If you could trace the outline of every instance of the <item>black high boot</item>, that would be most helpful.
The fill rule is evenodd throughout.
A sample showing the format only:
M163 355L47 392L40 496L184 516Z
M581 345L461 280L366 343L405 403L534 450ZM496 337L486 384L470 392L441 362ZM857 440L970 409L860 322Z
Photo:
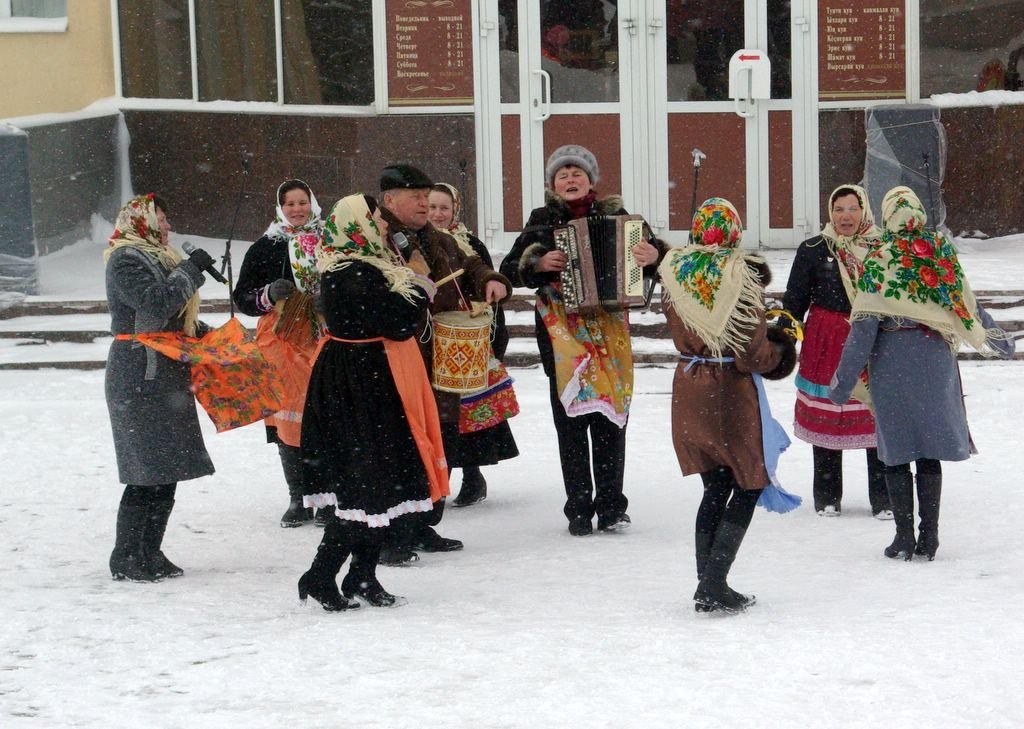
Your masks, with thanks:
M359 608L360 604L343 596L339 591L336 579L342 566L349 556L349 551L344 545L341 524L332 522L327 525L319 547L309 570L301 576L298 582L299 599L304 603L309 595L320 603L325 611L333 612Z
M698 580L702 579L713 541L715 535L704 532L697 531L695 534L695 549L697 576ZM697 612L712 612L714 608L700 603L696 603L695 608Z
M694 599L698 611L723 611L729 613L741 612L756 602L756 597L743 595L731 589L727 584L726 579L747 529L729 521L723 521L716 532Z
M169 518L175 503L174 497L161 497L151 501L148 512L148 518L143 538L144 547L154 574L161 578L166 577L170 578L182 576L184 571L168 559L162 551L162 543Z
M487 483L481 471L479 466L464 466L460 492L453 501L453 507L464 507L476 504L486 499L487 495Z
M913 475L908 471L897 471L887 470L885 477L896 528L896 537L889 547L885 548L884 555L889 558L903 557L906 562L912 560L916 545L914 533L914 512Z
M149 500L142 487L129 485L125 489L120 503L117 516L115 546L108 561L113 580L125 580L141 582L154 582L163 579L153 571L147 557L143 540L148 518Z
M892 511L885 480L885 474L884 465L877 456L877 449L869 448L866 452L869 498L873 515L877 518L883 520L888 520L892 518Z
M342 583L342 592L346 599L359 599L374 607L397 607L407 603L406 598L394 595L385 590L376 577L376 569L381 549L379 544L361 544L353 547L353 555L349 571Z
M280 523L281 527L286 528L299 527L313 519L313 509L303 507L302 465L300 449L283 443L277 443L283 470L289 493L289 504L288 508L281 518Z
M938 532L938 523L940 507L942 483L942 474L920 474L916 475L919 515L920 516L918 539L915 550L915 554L926 556L929 561L933 561L939 545Z

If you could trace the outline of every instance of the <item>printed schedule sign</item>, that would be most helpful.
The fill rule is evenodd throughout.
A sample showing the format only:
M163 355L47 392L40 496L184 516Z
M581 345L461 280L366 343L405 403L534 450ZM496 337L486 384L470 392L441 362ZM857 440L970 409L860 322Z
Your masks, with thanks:
M824 0L818 3L819 77L819 101L905 98L906 54L905 31L905 8L901 0L897 0L884 4L876 0Z
M386 0L389 104L393 106L428 105L468 105L473 103L473 69L472 65L471 0Z

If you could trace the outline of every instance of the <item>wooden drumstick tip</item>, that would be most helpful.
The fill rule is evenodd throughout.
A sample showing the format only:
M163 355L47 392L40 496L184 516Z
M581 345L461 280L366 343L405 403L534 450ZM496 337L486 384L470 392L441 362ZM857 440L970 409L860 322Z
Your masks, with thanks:
M457 270L439 280L435 281L435 286L439 287L459 277L465 272L463 268Z

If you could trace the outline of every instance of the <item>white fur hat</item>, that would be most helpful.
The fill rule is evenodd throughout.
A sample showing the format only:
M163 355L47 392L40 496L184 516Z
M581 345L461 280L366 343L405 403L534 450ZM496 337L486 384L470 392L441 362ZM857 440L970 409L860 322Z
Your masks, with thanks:
M600 178L598 162L592 152L580 145L564 145L555 150L548 159L545 170L546 180L549 187L553 187L553 180L559 169L568 166L575 166L585 171L589 178L591 185L596 185Z

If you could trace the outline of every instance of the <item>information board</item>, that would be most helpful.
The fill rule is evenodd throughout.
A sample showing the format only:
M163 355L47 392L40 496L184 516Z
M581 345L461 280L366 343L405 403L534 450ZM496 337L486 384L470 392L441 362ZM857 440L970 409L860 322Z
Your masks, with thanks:
M906 98L906 63L905 8L901 0L884 4L876 0L823 0L818 3L819 77L819 97L821 101Z
M469 105L473 103L472 26L471 0L386 0L387 56L389 106Z

